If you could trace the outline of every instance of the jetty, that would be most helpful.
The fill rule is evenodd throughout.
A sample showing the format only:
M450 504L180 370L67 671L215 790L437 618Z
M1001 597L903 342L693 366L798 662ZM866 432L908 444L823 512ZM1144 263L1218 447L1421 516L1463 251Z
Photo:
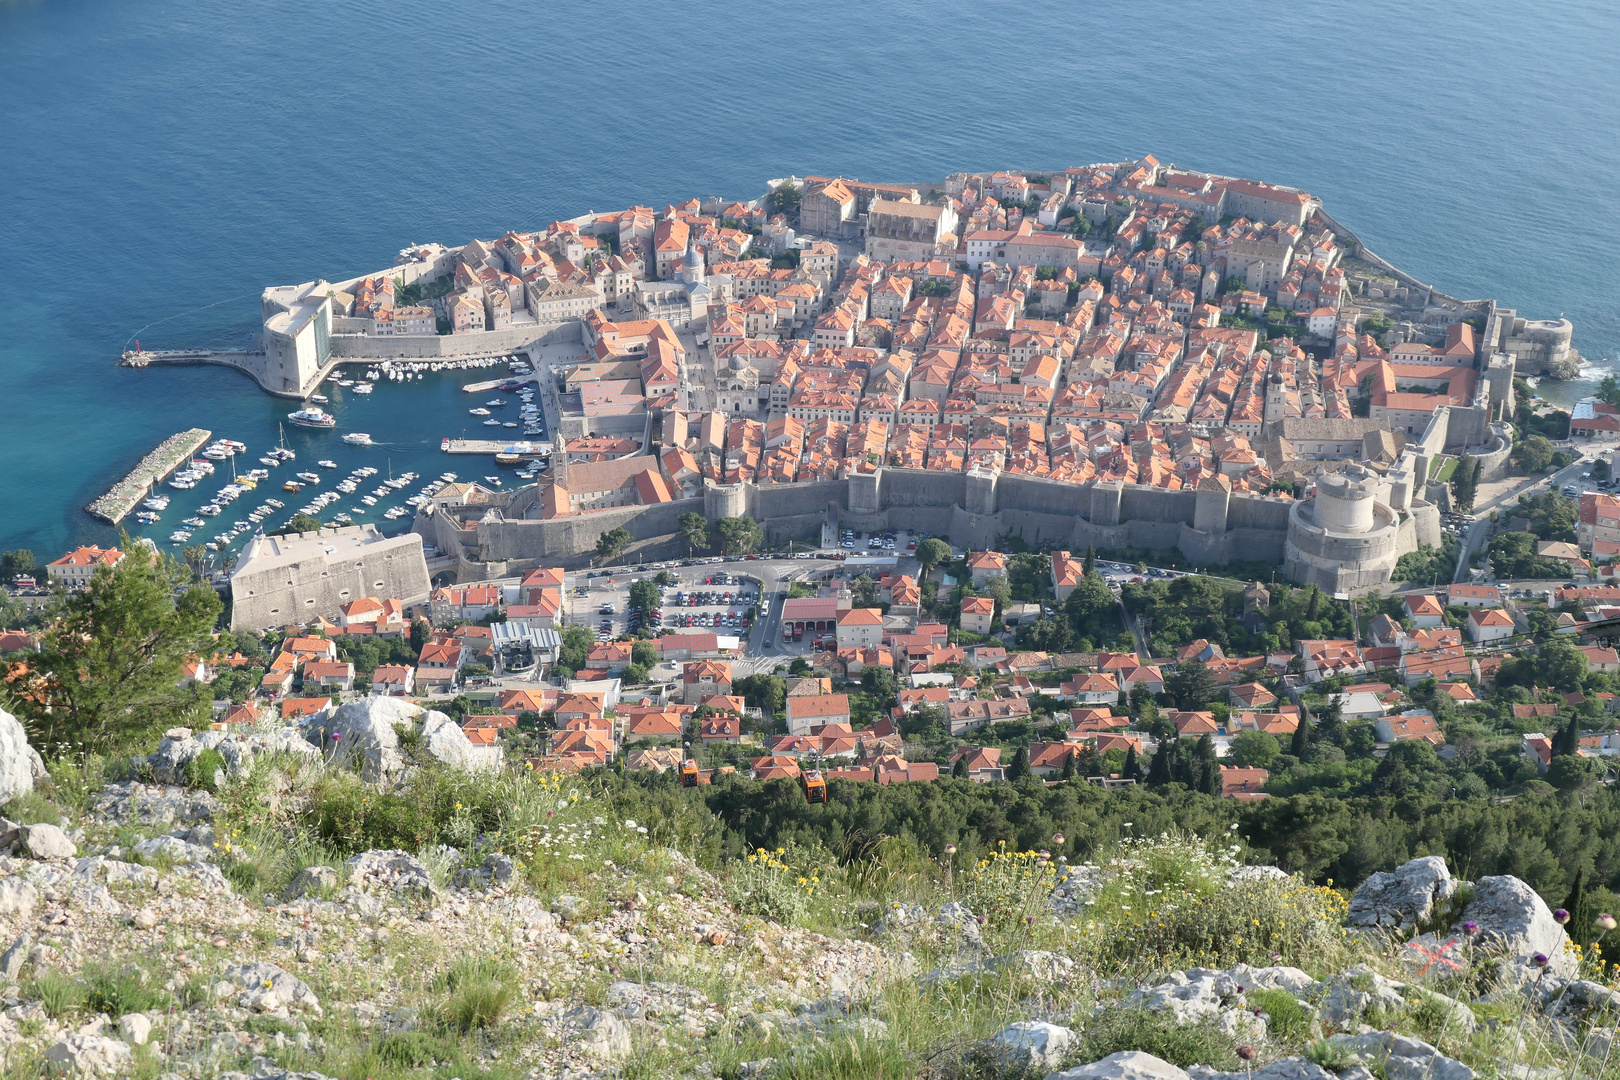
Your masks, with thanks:
M113 525L119 524L155 487L188 460L211 438L211 430L195 428L171 436L142 458L135 468L103 495L84 508L92 516Z
M516 383L521 384L530 383L538 385L539 380L537 376L532 375L528 376L509 376L492 380L467 384L460 388L467 393L481 393L496 389L501 386Z
M446 439L441 442L441 450L446 453L455 454L480 454L491 455L503 453L519 453L527 457L541 457L549 455L553 446L548 442L508 439L502 440Z

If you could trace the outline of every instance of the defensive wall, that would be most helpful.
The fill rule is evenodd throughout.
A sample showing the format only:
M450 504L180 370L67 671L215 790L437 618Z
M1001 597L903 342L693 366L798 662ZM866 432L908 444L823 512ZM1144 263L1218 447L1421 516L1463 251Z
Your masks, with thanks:
M339 363L357 360L404 359L454 359L486 356L518 351L534 344L576 343L581 341L581 320L574 320L543 326L532 324L510 326L504 329L457 335L417 335L373 336L341 331L341 323L357 324L370 321L342 318L334 320L334 332L331 338L331 356Z
M992 547L1003 534L1017 534L1035 548L1174 550L1197 565L1283 560L1293 500L1231 491L1216 481L1197 491L1177 491L1111 482L1075 485L1010 474L934 472L887 468L843 480L783 485L709 485L701 496L650 506L626 506L549 520L537 518L539 487L522 488L463 523L453 511L419 514L414 528L428 542L459 559L462 580L485 576L493 563L515 573L539 565L586 566L602 533L623 526L640 546L676 535L681 514L700 513L712 522L723 517L749 517L761 524L771 544L818 537L823 524L866 531L892 528L928 532L969 548ZM669 554L684 554L684 544L675 544Z

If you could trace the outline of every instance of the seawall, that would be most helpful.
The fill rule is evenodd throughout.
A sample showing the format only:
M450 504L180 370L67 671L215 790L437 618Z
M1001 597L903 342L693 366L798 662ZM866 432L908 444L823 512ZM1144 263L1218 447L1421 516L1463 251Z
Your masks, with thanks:
M84 508L88 514L112 525L117 525L150 493L153 487L171 474L209 440L212 431L205 429L190 429L170 437L141 459L137 466L102 496Z

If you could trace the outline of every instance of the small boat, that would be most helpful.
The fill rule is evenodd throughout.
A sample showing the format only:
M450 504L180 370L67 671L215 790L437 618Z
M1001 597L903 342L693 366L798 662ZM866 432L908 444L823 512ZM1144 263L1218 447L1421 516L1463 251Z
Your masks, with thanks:
M354 385L353 389L356 394L363 395L370 395L373 391L373 384L366 382L361 382Z
M484 421L484 426L494 426L496 427L501 426L501 421L491 418Z
M201 517L193 517L184 519L183 524L194 529L203 527L205 523Z
M327 404L329 400L327 396L319 393L314 393L308 396L308 400L314 403L321 405Z
M157 522L161 519L161 515L152 511L142 511L135 515L137 521L144 525L149 525Z
M150 510L161 511L167 509L171 501L168 496L160 495L153 495L143 501L142 506Z
M497 398L484 403L488 406L492 408L504 407L507 403L504 399Z
M318 484L321 480L320 474L313 472L301 472L296 474L299 479L309 484Z
M451 445L451 441L448 437L441 440L441 452L448 452Z
M302 485L296 481L290 480L282 485L285 490L292 492L300 492L302 489Z
M502 425L507 428L517 428L519 425L515 422L506 422Z
M375 496L367 495L360 500L366 507L375 506L378 500Z
M486 408L477 407L469 409L469 414L476 416L491 416L490 411Z
M337 464L333 461L324 459L317 462L319 467L333 469L337 468Z
M344 442L351 445L372 445L372 437L367 433L356 432L346 434L341 437Z
M318 408L312 407L298 410L287 415L287 420L298 426L319 429L330 429L335 427L336 422L335 417Z
M169 486L176 489L187 490L196 487L196 481L177 476L169 481Z

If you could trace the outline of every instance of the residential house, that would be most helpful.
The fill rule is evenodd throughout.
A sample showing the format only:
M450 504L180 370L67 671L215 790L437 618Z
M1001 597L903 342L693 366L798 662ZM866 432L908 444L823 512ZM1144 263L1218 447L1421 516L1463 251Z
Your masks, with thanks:
M875 608L851 608L839 614L836 621L836 640L839 648L865 648L881 645L883 636L883 619L881 611Z
M1028 702L1020 698L1001 699L977 699L951 702L946 707L948 727L951 735L959 737L968 732L981 728L990 723L1028 718L1030 711Z
M1004 779L1004 769L1000 760L1001 749L997 747L985 747L966 745L958 748L951 753L950 764L953 775L957 772L957 763L961 760L967 778L979 783L987 783Z
M1501 607L1503 603L1500 587L1492 585L1454 584L1447 588L1447 605L1454 607Z
M1230 704L1234 709L1257 710L1274 708L1278 700L1277 696L1262 684L1257 682L1234 685L1229 691Z
M971 553L967 561L974 587L981 588L991 579L1006 576L1006 557L1003 553L988 550Z
M682 677L683 687L682 701L686 704L699 705L705 697L730 694L732 685L732 670L729 662L717 660L699 660L684 664Z
M80 547L47 564L48 578L52 585L72 589L81 589L88 585L96 570L103 566L115 567L125 554L117 549L102 549L94 545Z
M962 629L975 634L986 635L991 632L995 614L995 599L985 596L965 596L962 601L960 611L960 624Z
M1426 710L1409 710L1396 715L1381 717L1374 721L1375 732L1381 741L1392 742L1410 739L1424 739L1437 748L1445 744L1445 737L1432 714Z
M1057 603L1063 603L1084 578L1084 559L1074 559L1068 551L1054 551L1051 556L1052 583Z
M1477 644L1510 639L1515 631L1513 619L1503 610L1496 608L1470 610L1467 626L1470 640Z
M1059 697L1084 705L1113 705L1118 701L1120 690L1119 682L1113 674L1107 673L1081 674L1062 685Z
M1220 769L1222 790L1222 797L1244 800L1257 800L1269 797L1261 789L1269 778L1268 770L1256 767L1232 767L1222 765Z
M371 682L371 693L375 695L396 696L409 696L414 692L415 686L414 669L406 665L380 665L374 670Z
M344 661L322 661L306 662L303 671L303 686L317 685L325 690L348 691L353 689L355 670L353 663Z
M848 724L850 719L848 696L844 694L824 694L813 696L791 696L786 699L787 725L790 735L809 735L812 729L831 723Z
M1413 628L1427 628L1441 626L1444 621L1444 608L1435 594L1413 594L1406 597L1403 605Z

